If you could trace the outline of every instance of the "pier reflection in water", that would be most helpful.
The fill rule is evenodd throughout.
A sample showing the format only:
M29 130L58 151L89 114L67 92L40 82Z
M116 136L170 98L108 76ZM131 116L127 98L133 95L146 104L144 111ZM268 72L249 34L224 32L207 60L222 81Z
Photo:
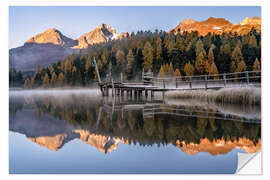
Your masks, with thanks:
M255 153L261 149L261 142L260 107L248 107L213 105L190 102L169 101L144 99L102 98L91 91L73 92L64 93L60 92L37 92L25 93L15 91L10 93L10 102L9 106L10 116L9 124L10 132L10 173L17 173L234 173L237 167L237 152ZM26 161L28 152L34 160L39 161L39 155L47 158L39 162ZM76 166L67 166L66 161L76 164ZM83 142L87 146L82 146L79 142ZM88 152L90 147L95 148ZM78 153L83 156L78 158ZM22 134L27 138L21 138ZM44 148L50 152L44 152Z

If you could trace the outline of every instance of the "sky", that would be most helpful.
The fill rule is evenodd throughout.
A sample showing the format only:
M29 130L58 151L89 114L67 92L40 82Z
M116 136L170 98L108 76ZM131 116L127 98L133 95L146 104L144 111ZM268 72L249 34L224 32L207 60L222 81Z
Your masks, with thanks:
M179 6L123 6L119 7L115 6L86 6L82 7L78 6L70 6L66 7L56 6L11 6L9 9L9 48L14 48L23 45L29 38L50 28L56 28L66 36L75 39L92 30L97 26L103 23L107 24L116 30L117 33L124 32L136 32L139 30L149 30L153 31L156 29L167 31L172 29L178 25L182 20L191 18L198 21L205 20L210 17L221 17L226 19L233 23L237 23L241 21L246 17L261 17L261 8L258 6Z

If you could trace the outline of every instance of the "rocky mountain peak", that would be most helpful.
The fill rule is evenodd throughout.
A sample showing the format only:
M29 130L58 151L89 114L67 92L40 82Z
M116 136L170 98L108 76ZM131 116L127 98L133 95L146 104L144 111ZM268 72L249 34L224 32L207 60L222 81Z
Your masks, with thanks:
M203 21L197 21L190 19L182 21L181 23L172 30L172 32L177 33L179 32L182 33L185 31L189 32L196 31L201 35L203 36L209 34L207 33L221 34L224 32L229 32L241 34L245 34L249 32L253 28L255 28L259 33L261 30L261 18L257 17L251 18L246 18L241 22L235 25L223 18L221 18L209 17L209 18Z
M48 29L42 33L38 34L37 35L32 37L24 43L26 44L28 43L43 44L50 44L64 46L70 46L68 47L75 45L76 42L73 40L63 35L60 31L55 28L51 28L49 29Z
M102 43L107 42L113 39L113 36L114 38L116 34L116 30L110 27L110 26L106 24L102 24L98 26L93 30L83 35L77 39L78 41L78 45L73 47L73 48L78 49L86 48L94 44Z
M198 22L192 19L186 19L181 22L180 23L180 24L185 25L187 25L192 24Z
M257 17L249 18L251 17L246 17L246 18L238 24L243 25L261 25L261 18Z

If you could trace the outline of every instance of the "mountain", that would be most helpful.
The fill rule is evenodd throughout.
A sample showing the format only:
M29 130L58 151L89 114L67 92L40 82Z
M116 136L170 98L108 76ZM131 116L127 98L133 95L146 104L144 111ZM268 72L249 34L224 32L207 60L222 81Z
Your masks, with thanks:
M239 34L245 34L249 33L252 28L254 28L257 32L261 32L261 18L257 17L250 18L248 17L246 18L242 21L234 25L230 28L226 29L225 32L231 32L235 33L235 32Z
M52 44L61 46L70 47L75 46L77 43L77 41L72 39L65 36L58 30L54 28L51 28L42 33L30 38L31 39L27 40L25 44L31 43L42 44Z
M85 34L74 40L64 35L58 30L54 28L51 28L43 32L32 37L25 42L23 46L15 48L9 50L9 59L10 67L24 72L29 71L34 71L39 63L43 68L51 64L62 60L71 54L76 53L83 49L90 47L95 44L110 42L110 41L125 38L129 36L129 33L124 32L117 34L115 29L106 24L101 24L91 31ZM249 32L254 27L259 33L261 30L261 18L257 17L250 18L246 18L242 21L236 24L233 24L227 20L223 18L217 18L211 17L206 20L202 21L196 21L192 19L187 19L183 21L176 27L171 31L175 33L179 32L182 33L185 31L189 32L194 31L198 31L200 35L205 35L210 32L211 33L220 34L224 32L229 32L241 34L245 34Z
M240 149L248 153L253 153L258 152L261 148L261 140L259 140L256 144L249 139L244 137L243 137L233 141L230 140L218 139L211 141L209 139L205 138L201 139L199 143L192 143L194 142L188 143L183 142L185 141L180 142L178 139L176 142L176 146L181 149L181 150L187 154L191 154L194 155L200 152L206 152L214 156L222 154L226 154L236 148Z
M196 21L192 19L187 19L181 22L174 29L170 30L175 33L179 32L182 33L186 31L188 32L197 31L201 35L206 35L209 33L221 34L224 32L230 32L234 33L236 32L239 34L245 34L249 32L253 28L255 28L259 33L261 30L261 18L257 17L251 18L245 18L242 22L235 24L233 24L227 20L223 18L217 18L211 17L206 20L202 21Z
M35 36L26 41L23 46L15 48L9 50L9 59L10 67L15 68L22 71L34 71L39 63L43 67L51 64L61 60L65 58L69 55L75 52L79 52L71 48L78 43L77 41L72 39L65 36L58 30L53 28L47 30L42 33Z
M108 42L112 40L122 39L129 36L129 34L124 32L116 35L116 30L105 24L101 24L92 31L83 35L75 40L69 38L64 35L58 30L54 28L51 28L43 32L32 37L25 42L23 46L15 48L9 50L9 62L11 68L15 68L24 72L29 71L34 71L39 63L43 68L51 64L59 61L65 58L73 53L77 53L81 49L87 48L92 45L100 43Z
M117 36L116 31L116 30L105 24L101 24L92 31L83 35L77 39L78 43L77 46L72 47L76 49L81 49L86 48L94 44L102 43L107 42L113 39Z

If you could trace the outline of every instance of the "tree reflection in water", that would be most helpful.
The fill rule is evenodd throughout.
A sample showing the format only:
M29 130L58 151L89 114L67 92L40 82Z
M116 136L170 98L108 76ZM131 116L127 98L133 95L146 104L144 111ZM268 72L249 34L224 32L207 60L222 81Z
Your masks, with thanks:
M10 130L24 134L32 141L53 150L58 150L66 143L75 138L79 138L87 144L94 146L104 153L112 152L117 146L119 142L124 143L131 143L138 144L142 146L150 146L154 144L161 146L172 144L178 147L183 151L190 154L195 154L198 152L207 152L213 155L221 154L225 154L236 148L240 148L248 153L258 152L261 147L261 130L260 117L256 117L248 115L245 117L245 112L241 113L242 109L240 108L239 112L230 114L227 107L225 114L222 110L213 107L169 104L159 101L148 101L140 99L125 99L119 98L114 100L108 99L103 99L85 94L73 94L66 96L45 95L41 96L18 96L14 97L10 96L9 110L10 114ZM260 115L260 108L256 112ZM256 107L251 109L256 111ZM234 110L238 108L233 107Z

